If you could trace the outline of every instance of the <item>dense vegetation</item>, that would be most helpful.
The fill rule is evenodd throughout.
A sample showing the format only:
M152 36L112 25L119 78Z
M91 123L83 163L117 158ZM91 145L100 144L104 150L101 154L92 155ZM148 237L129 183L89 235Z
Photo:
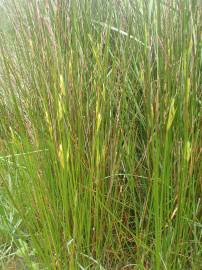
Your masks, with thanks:
M122 1L112 0L45 0L39 1L5 0L1 8L1 22L0 51L0 237L0 267L7 270L9 261L21 262L29 269L65 270L84 269L152 269L156 270L201 269L201 180L201 136L202 44L201 40L202 18L201 2L197 0L147 0Z

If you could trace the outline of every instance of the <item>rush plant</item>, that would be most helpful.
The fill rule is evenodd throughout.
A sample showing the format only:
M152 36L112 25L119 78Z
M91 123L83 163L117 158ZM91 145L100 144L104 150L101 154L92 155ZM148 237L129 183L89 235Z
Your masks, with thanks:
M1 8L7 23L0 33L0 185L2 204L0 208L2 237L0 239L3 250L10 244L10 254L23 258L23 263L30 269L66 270L87 269L153 269L158 270L201 269L201 180L201 91L202 45L201 41L202 17L200 0L163 1L157 0L111 1L101 0L46 0L38 1L6 0ZM2 254L2 264L5 259Z

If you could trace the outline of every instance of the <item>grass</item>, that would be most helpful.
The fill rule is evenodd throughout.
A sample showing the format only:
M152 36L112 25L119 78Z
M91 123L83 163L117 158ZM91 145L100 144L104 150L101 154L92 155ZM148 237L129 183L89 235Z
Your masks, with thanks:
M195 0L165 1L156 0L114 1L88 0L71 2L58 0L38 1L6 0L1 9L7 22L1 31L0 42L0 98L0 191L1 264L4 269L7 261L22 260L27 269L71 269L153 269L158 270L201 269L201 169L201 89L202 45L201 41L202 13L200 1Z

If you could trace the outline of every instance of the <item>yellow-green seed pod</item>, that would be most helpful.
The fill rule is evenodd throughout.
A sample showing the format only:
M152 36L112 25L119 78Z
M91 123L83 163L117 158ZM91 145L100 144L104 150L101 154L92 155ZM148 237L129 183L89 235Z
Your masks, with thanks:
M184 157L187 162L189 162L191 154L191 147L192 149L190 141L187 141L185 146Z
M176 99L172 98L170 107L168 119L167 126L167 131L171 128L175 115L176 111L175 106L175 100Z
M61 94L64 95L65 95L65 88L63 76L60 74L60 86Z
M60 163L63 169L64 169L64 156L63 147L61 143L59 146L58 155Z

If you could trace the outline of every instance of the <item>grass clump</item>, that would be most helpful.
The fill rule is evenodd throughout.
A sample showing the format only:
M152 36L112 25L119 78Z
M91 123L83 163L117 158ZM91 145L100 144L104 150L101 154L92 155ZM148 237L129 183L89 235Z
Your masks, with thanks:
M162 1L158 0L142 1L102 1L98 0L70 1L59 0L37 1L7 0L4 4L5 12L9 17L9 31L2 29L0 40L1 59L0 94L0 127L1 197L4 202L1 207L2 221L10 235L2 237L1 241L6 245L12 241L12 252L23 259L30 269L174 269L200 269L201 213L201 84L201 8L200 1ZM6 214L8 206L18 225L9 221Z

